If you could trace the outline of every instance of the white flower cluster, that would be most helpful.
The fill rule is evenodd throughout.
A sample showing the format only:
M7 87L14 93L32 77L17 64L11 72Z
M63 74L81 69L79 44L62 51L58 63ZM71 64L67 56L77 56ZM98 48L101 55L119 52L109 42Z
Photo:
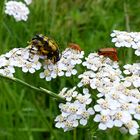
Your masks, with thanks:
M116 47L125 47L130 48L131 46L134 50L135 48L135 54L138 56L140 56L140 32L130 32L122 31L114 30L112 34L111 32L112 42L114 42Z
M140 63L135 63L132 65L128 64L124 66L124 69L126 70L123 71L125 75L127 75L124 79L124 83L126 87L130 87L134 86L136 88L140 88Z
M63 52L61 58L56 64L54 64L50 61L46 61L44 64L43 69L44 67L44 72L40 73L40 78L44 78L48 81L49 81L53 78L56 78L58 76L62 76L66 75L64 76L69 77L72 75L76 75L77 74L77 70L75 69L75 65L78 64L82 63L82 60L80 60L84 57L84 53L85 52L76 50L74 49L68 48L64 51Z
M135 89L130 89L126 88L123 82L116 84L111 87L108 87L108 91L106 90L98 94L100 95L98 96L103 95L98 101L97 99L97 103L94 107L94 108L97 113L94 119L95 122L99 122L99 129L105 130L108 128L112 128L113 126L117 127L124 128L129 131L130 134L134 135L138 133L138 130L139 126L136 120L140 120L140 103L139 105L140 99L140 92L138 89L134 88Z
M102 91L109 86L111 86L115 83L121 82L120 81L121 77L122 79L121 70L119 68L118 63L116 61L112 61L111 59L101 56L96 53L90 53L86 59L86 61L82 63L84 67L85 65L87 69L90 69L84 72L84 73L79 75L78 78L82 79L78 85L78 87L80 87L88 85L93 89L98 89L98 91Z
M28 16L30 12L27 6L22 2L13 1L9 1L5 3L6 7L5 5L5 13L9 15L14 17L16 21L23 21L21 20L26 21L28 18ZM25 0L26 4L29 5L32 1L33 0Z
M44 69L44 71L40 73L40 78L44 78L48 81L49 81L53 78L57 78L55 77L60 76L66 75L64 76L70 77L71 75L75 75L77 72L76 68L75 70L75 65L82 63L81 58L83 58L84 52L82 52L69 48L66 49L62 54L60 61L59 61L55 64L51 62L52 61L48 59L43 57L43 56L38 55L37 49L34 46L34 48L30 48L30 45L29 47L23 48L15 48L9 52L5 54L0 56L0 73L7 76L12 76L13 78L13 73L15 73L15 71L14 67L18 67L22 68L22 71L26 73L27 72L33 73L38 70L42 68ZM43 59L46 61L41 61ZM30 50L32 49L32 51Z
M41 63L39 61L39 56L36 54L34 54L30 53L30 49L28 47L26 48L15 48L7 53L3 55L0 56L0 74L4 74L2 75L13 77L13 73L15 73L15 71L14 67L18 67L22 68L23 73L24 72L27 72L34 73L35 71L40 69L41 67Z
M94 112L93 108L87 106L92 102L92 99L90 98L91 94L90 94L88 89L84 88L83 90L83 94L79 93L76 90L75 92L76 87L73 87L75 88L69 90L66 88L62 89L62 91L58 94L61 96L65 98L67 102L65 103L61 103L59 106L61 113L61 114L56 117L55 122L56 120L56 125L54 125L58 128L61 128L65 130L63 131L67 131L72 129L78 126L78 125L82 125L84 126L86 125L88 120L90 116L94 114Z
M131 74L131 77L126 77L124 78L120 69L117 62L115 62L109 59L102 56L100 56L96 53L91 53L86 59L86 61L82 64L89 70L78 76L81 80L82 79L78 85L78 87L87 86L89 85L92 89L97 89L99 93L97 95L99 98L96 105L94 106L94 110L95 110L97 114L95 116L94 120L95 122L99 122L99 129L105 130L108 128L112 128L113 126L117 127L124 128L129 131L132 135L137 134L139 126L136 120L140 120L140 104L139 106L140 98L140 92L138 88L139 87L140 79L140 68L139 64L127 65L124 66L125 70L124 71L125 74ZM133 82L133 86L132 88L132 84Z

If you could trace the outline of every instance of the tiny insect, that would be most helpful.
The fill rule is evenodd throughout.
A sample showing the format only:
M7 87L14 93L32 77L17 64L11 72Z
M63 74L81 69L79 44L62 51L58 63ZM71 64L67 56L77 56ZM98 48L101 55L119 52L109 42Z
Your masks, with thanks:
M103 56L111 58L113 61L118 61L117 52L118 51L114 48L103 48L99 49L98 53L99 55L103 55Z
M74 43L69 43L68 47L78 51L81 51L81 49L79 45Z
M33 52L34 49L32 48L36 48L37 49L37 53L42 56L45 56L46 58L51 60L54 64L60 60L60 57L59 48L56 42L50 38L41 34L38 34L34 36L31 41L28 42L28 43L30 47L31 52Z

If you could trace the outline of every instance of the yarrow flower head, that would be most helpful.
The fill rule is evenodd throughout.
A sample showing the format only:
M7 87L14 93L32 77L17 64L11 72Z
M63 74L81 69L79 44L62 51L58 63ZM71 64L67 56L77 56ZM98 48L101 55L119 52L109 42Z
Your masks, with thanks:
M75 92L76 87L73 87L75 88L69 90L66 88L62 89L62 91L58 94L67 99L68 101L64 104L65 103L61 103L59 106L61 113L61 114L56 117L55 122L56 120L56 125L54 125L58 128L63 128L65 132L66 131L70 130L76 127L81 124L81 125L85 126L86 125L88 120L90 116L94 114L94 112L93 108L89 107L86 106L92 102L92 98L91 100L90 95L88 89L83 89L83 94L79 93L76 90Z
M126 70L123 71L126 76L124 79L124 83L126 87L134 86L135 88L139 88L140 86L140 63L134 63L133 65L129 65L131 64L124 65L124 69Z
M140 128L137 125L131 128L125 126L130 122L133 122L133 118L140 120L139 109L140 93L138 89L139 88L140 74L140 70L139 63L136 63L132 65L128 64L124 66L125 70L124 71L125 75L123 76L121 69L119 67L118 62L115 62L110 59L103 56L99 55L96 53L90 53L85 59L87 60L82 63L87 69L88 70L78 76L81 80L78 84L78 87L86 87L88 86L88 84L91 89L97 89L99 93L97 95L99 98L94 106L94 111L95 109L96 114L93 120L96 122L99 122L99 129L106 130L107 128L111 128L115 126L118 127L125 127L125 129L129 130L130 134L135 134L139 131L136 129ZM132 132L133 130L134 128L134 132Z
M115 43L116 48L117 47L125 47L130 48L131 46L131 48L135 49L135 54L138 56L140 56L140 32L130 32L122 31L114 30L112 34L111 32L112 42Z
M45 61L43 68L44 68L44 71L40 73L40 78L44 78L48 81L50 81L52 79L57 77L58 76L62 76L66 75L64 76L69 77L72 75L76 75L77 74L77 70L75 68L76 64L78 64L82 63L81 59L83 58L84 54L84 53L82 50L81 52L70 48L66 48L66 50L62 52L62 55L60 60L55 64L50 61L51 60Z
M24 3L20 2L13 1L9 1L4 5L6 5L5 9L5 13L9 15L14 17L16 21L23 21L21 20L26 21L28 18L28 14L30 13L28 8Z
M38 52L37 48L35 47L30 48L30 46L25 47L27 48L15 48L7 53L1 56L0 55L0 60L1 64L0 65L0 69L3 69L7 67L7 66L18 67L22 68L22 71L26 73L27 72L33 73L38 70L42 68L44 69L44 71L40 73L40 78L44 78L47 80L45 81L50 81L50 80L55 78L58 76L64 76L70 77L71 75L75 75L77 74L77 70L75 68L76 64L80 64L82 62L81 59L83 58L84 52L82 52L68 48L62 53L62 56L60 60L55 64L50 60L45 57L41 56ZM13 74L15 72L14 70ZM43 59L44 61L41 60ZM3 73L5 72L0 72Z
M8 76L10 73L10 77L11 75L12 77L15 72L14 67L18 67L23 69L22 70L23 72L27 72L34 73L35 71L40 69L42 65L40 61L39 63L40 58L39 55L30 53L30 48L26 47L28 48L15 48L7 53L1 56L0 57L0 61L2 61L1 66L0 64L0 68L1 74ZM5 69L10 68L9 70L9 74L7 74L7 70Z
M138 133L138 130L139 126L137 122L133 120L131 121L126 123L125 126L129 131L130 134L134 135Z
M117 62L115 62L108 58L106 58L97 54L98 53L90 53L88 57L84 58L87 60L82 63L82 64L89 70L84 72L84 73L79 75L78 78L82 79L78 85L78 87L80 87L88 85L93 89L98 89L99 91L103 90L103 87L110 86L112 86L112 83L120 82L121 76L122 78L121 71Z
M104 130L108 128L112 128L114 126L119 127L126 127L129 131L132 135L137 133L138 131L139 126L137 125L136 125L134 132L132 132L133 130L130 129L134 126L128 127L130 125L125 126L131 122L136 122L132 120L134 117L137 121L138 120L140 119L139 110L140 92L136 89L128 89L122 81L122 83L118 83L111 86L113 87L109 87L100 93L99 92L100 96L99 95L100 99L97 100L97 104L94 107L96 113L99 113L95 116L94 121L99 122L99 129L100 129Z
M68 88L63 88L62 91L60 91L59 95L65 98L67 102L68 101L71 101L72 99L73 98L77 96L78 92L74 90L77 88L75 87L71 88L73 89L68 90Z
M133 63L133 65L129 64L127 64L123 66L125 70L124 71L123 70L124 74L129 75L133 75L131 74L140 76L140 63Z

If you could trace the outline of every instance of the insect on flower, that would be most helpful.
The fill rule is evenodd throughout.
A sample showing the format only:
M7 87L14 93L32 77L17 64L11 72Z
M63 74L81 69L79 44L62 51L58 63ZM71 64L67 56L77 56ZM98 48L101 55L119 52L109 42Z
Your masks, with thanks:
M103 55L103 56L111 58L113 61L118 61L117 52L118 51L114 48L103 48L99 49L98 53L99 55Z
M81 51L81 49L79 45L74 43L69 43L68 47L78 51Z
M38 34L34 36L31 41L27 42L29 43L30 51L33 53L35 47L37 49L37 53L42 56L46 57L46 58L51 60L54 64L60 60L59 48L55 41L48 37L41 34Z

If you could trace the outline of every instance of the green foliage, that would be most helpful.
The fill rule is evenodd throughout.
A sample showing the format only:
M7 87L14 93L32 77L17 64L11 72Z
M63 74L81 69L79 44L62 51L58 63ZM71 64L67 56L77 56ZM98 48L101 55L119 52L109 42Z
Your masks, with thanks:
M100 48L114 46L111 42L110 34L113 29L123 30L127 30L126 21L124 9L124 1L127 7L127 15L130 19L129 24L131 30L139 31L139 26L140 20L139 16L140 8L140 2L130 0L126 1L110 0L40 0L34 0L30 6L30 14L27 22L17 22L11 17L4 14L4 0L0 0L0 55L16 47L27 47L27 41L31 39L36 33L41 33L53 37L58 43L61 50L64 50L69 42L73 42L79 44L86 53L97 51ZM92 132L86 131L84 129L80 128L70 132L65 132L54 127L54 119L59 112L58 109L58 102L48 96L38 93L36 93L28 88L0 79L0 140L71 140L90 140L95 139L100 140L104 139L109 140L118 140L122 139L127 140L138 140L137 136L133 137L129 135L123 136L119 131L115 129L99 132L100 131L95 132L97 127L94 123L93 125ZM41 86L57 93L65 86L73 87L74 86L72 81L67 78L56 79L50 82L40 79L38 75L39 72L33 75L29 74L23 74L19 69L15 76L29 83L38 87ZM132 57L131 53L122 49L119 54L120 63L126 63L130 59L135 60L134 56ZM123 60L125 55L126 61ZM92 118L91 123L92 125Z

